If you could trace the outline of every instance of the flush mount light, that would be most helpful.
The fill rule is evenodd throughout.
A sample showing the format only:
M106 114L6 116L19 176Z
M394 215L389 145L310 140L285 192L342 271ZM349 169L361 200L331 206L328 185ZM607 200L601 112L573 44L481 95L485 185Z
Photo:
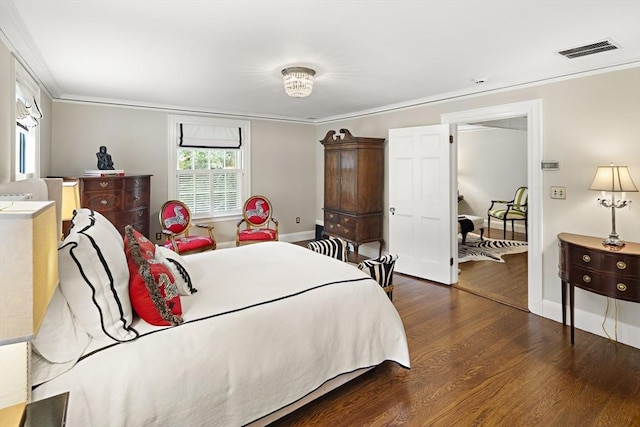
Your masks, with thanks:
M287 94L292 97L305 97L310 95L313 89L313 79L316 73L313 69L302 67L290 67L282 70L282 72L284 83L284 87Z

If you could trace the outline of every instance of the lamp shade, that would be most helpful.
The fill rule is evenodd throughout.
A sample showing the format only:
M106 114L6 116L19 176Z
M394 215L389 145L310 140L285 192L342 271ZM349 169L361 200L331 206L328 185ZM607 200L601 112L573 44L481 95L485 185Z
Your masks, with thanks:
M17 342L29 341L36 332L45 314L49 301L58 282L58 241L55 202L20 201L0 203L0 234L2 238L0 245L0 258L2 262L0 270L0 293L4 301L0 316L0 345Z
M64 221L68 221L72 219L74 214L74 211L80 207L79 186L78 181L63 181L62 198L62 202L61 219Z
M304 97L308 96L312 93L315 71L312 69L304 67L290 67L282 70L285 92L292 97Z
M632 179L627 166L614 166L613 164L608 166L598 166L596 172L595 176L588 190L614 192L639 192Z
M0 312L0 425L14 425L6 420L20 417L29 393L28 369L30 348L28 344L37 331L46 313L49 301L58 282L58 227L54 202L26 201L0 202L0 234L2 238L0 245L0 294L3 302Z

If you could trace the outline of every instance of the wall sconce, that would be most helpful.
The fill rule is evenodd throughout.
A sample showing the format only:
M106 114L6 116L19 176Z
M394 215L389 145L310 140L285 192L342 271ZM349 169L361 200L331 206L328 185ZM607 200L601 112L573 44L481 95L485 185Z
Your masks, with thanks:
M632 202L625 200L625 192L639 192L631 177L627 166L615 166L612 164L608 166L598 166L596 172L595 176L588 190L602 191L602 197L598 199L599 204L604 207L611 209L612 221L612 230L608 238L602 241L603 245L614 250L618 250L625 246L625 242L621 240L616 232L615 217L615 209L625 207ZM616 192L622 192L621 199L616 200L615 195ZM611 192L611 199L605 198L607 192Z
M46 202L30 201L16 201L14 202L0 202L0 234L2 238L0 245L0 293L3 299L3 306L0 314L0 425L18 425L24 414L26 404L30 399L29 369L30 341L37 332L46 312L51 297L58 283L58 256L57 252L59 239L55 203L51 201Z

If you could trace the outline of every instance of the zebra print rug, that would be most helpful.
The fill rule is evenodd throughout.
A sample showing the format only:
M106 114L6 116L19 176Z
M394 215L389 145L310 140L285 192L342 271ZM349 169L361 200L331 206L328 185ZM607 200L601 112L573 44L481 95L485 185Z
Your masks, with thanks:
M528 248L527 242L504 240L485 238L481 242L479 236L474 234L468 233L466 240L466 244L462 246L461 238L458 239L458 262L461 263L471 261L491 261L504 263L502 256L510 254L526 252Z

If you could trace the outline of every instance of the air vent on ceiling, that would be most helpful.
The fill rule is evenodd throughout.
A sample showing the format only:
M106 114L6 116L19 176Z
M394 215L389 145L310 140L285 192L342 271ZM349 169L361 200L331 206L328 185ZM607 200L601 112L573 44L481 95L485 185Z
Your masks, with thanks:
M599 42L598 42L587 45L564 50L557 52L567 58L571 59L594 54L617 49L619 47L610 40L604 40Z

